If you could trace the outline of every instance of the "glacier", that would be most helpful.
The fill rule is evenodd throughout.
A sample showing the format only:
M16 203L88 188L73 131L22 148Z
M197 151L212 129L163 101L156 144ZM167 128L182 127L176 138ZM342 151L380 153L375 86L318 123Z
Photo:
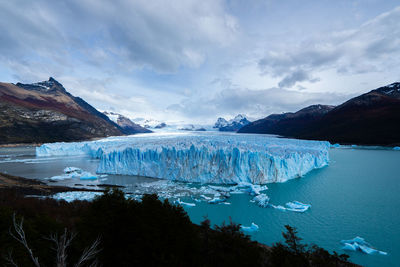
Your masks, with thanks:
M84 155L100 160L96 173L126 175L133 175L178 181L223 184L238 184L242 183L257 184L263 184L275 182L282 182L305 175L312 170L326 166L329 161L329 142L288 139L262 135L240 134L179 133L169 134L153 134L106 138L94 141L65 143L56 143L44 144L36 148L36 155L40 157L47 156L71 156Z

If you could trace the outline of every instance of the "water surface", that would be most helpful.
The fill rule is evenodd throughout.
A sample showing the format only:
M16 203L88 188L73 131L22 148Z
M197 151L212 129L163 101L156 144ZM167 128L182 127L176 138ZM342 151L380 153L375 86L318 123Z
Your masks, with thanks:
M229 216L235 222L248 226L253 222L260 226L260 231L251 234L254 239L267 244L282 240L281 234L285 224L297 227L300 236L308 243L315 243L329 250L344 253L341 249L340 240L361 236L378 249L388 252L388 256L378 255L366 255L359 252L346 252L352 261L367 266L399 266L400 258L400 215L398 207L400 207L400 152L386 149L348 149L330 149L330 166L312 172L301 178L278 184L269 184L266 192L274 205L283 205L287 202L295 200L312 204L311 209L304 213L282 211L271 208L261 208L250 201L252 197L246 194L233 194L228 200L232 205L214 205L203 202L197 202L195 207L185 207L190 217L196 223L200 223L206 215L214 225L229 221ZM0 172L32 178L42 179L61 174L63 169L68 166L74 166L95 173L98 161L84 157L63 157L35 158L34 148L20 147L18 148L0 148ZM111 175L98 181L65 180L57 183L69 185L79 184L92 185L103 183L126 185L126 192L133 192L139 183L157 181L154 179L131 176L119 176ZM184 200L194 202L189 198Z

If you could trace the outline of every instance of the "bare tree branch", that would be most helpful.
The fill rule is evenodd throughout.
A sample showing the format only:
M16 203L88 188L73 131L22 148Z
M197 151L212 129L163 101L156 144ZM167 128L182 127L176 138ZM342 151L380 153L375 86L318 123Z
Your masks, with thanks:
M100 238L101 237L97 238L91 246L86 248L85 249L79 260L75 265L75 267L79 267L82 266L83 263L89 261L94 258L96 257L96 256L100 251L100 249L96 248L99 246L100 242ZM94 261L91 266L97 266L97 261Z
M26 239L24 230L23 229L23 217L20 222L20 223L17 222L15 212L13 215L13 223L14 229L17 235L14 235L11 230L11 227L9 231L9 232L11 236L19 242L25 247L29 254L31 259L35 265L36 267L40 267L39 261L37 257L34 256L32 250L30 249Z
M4 258L9 264L13 266L18 267L18 266L13 259L12 252L12 250L9 250L7 255Z
M55 243L55 246L54 251L55 249L57 253L56 260L56 266L59 267L66 267L67 252L66 252L72 241L75 238L76 234L71 232L68 236L68 232L66 228L64 230L63 236L62 234L60 238L57 234L53 234L48 238L47 239Z

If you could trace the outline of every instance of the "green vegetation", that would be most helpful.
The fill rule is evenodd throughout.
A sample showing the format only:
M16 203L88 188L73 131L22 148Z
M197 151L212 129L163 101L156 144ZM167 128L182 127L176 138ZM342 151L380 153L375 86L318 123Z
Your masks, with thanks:
M250 240L249 236L240 231L240 225L232 223L212 227L207 219L199 225L193 224L182 207L173 205L167 201L160 201L156 195L145 195L141 202L125 198L123 191L115 190L109 191L91 202L77 201L70 203L48 199L37 199L27 198L14 192L6 191L0 193L0 266L12 265L13 260L17 266L86 266L107 266L353 266L344 255L331 254L325 250L316 246L308 248L301 243L295 229L289 226L284 234L285 244L279 243L269 247ZM21 236L21 230L26 238L25 245ZM37 258L37 265L34 262L33 258ZM28 253L30 248L33 256Z

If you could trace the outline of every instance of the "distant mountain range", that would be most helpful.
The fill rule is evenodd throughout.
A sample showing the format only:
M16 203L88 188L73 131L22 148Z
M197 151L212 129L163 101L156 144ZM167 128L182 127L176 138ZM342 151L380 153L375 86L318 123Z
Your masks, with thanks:
M106 116L120 127L121 127L124 133L126 134L147 133L151 133L152 131L141 126L140 125L133 122L128 118L127 117L117 113L113 112L104 111L103 114L107 115Z
M65 141L75 141L101 137L120 135L128 133L125 129L116 124L105 115L80 98L72 95L58 82L53 78L48 78L50 80L31 84L13 83L0 83L0 144L9 143L35 143ZM130 130L129 134L134 132Z
M238 131L241 133L256 133L275 134L284 136L304 139L327 140L332 143L355 144L378 145L400 145L400 83L393 83L353 98L338 106L313 105L294 113L273 114L263 119L255 121L245 126Z
M242 128L242 127L247 125L251 122L245 117L247 116L240 114L234 118L228 121L226 119L219 117L213 127L214 128L218 129L220 131L230 131L235 132Z

